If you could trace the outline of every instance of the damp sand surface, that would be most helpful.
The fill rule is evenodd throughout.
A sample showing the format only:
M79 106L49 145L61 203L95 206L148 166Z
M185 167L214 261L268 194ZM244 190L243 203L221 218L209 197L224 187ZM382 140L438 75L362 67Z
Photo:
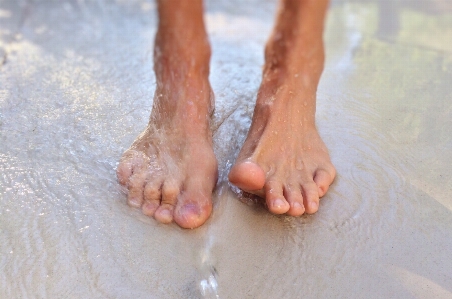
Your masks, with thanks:
M393 1L333 1L328 16L326 33L327 63L318 91L317 124L338 172L337 179L321 202L319 213L298 218L270 215L260 204L239 194L225 182L227 171L235 158L249 126L263 62L263 46L270 32L276 4L270 1L208 1L205 17L213 50L210 77L216 97L216 108L213 121L215 149L220 164L220 181L215 191L213 215L202 228L185 231L173 225L161 225L126 205L124 195L116 182L115 168L122 153L147 124L156 80L152 71L152 49L156 23L156 9L153 1L30 1L2 0L0 4L0 298L442 298L452 298L452 132L452 48L452 14L446 1L424 1L425 6Z

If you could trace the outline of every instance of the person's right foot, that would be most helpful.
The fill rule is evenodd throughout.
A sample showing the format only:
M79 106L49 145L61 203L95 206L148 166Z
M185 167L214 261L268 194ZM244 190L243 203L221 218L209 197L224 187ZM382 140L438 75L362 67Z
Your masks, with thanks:
M147 128L123 155L117 169L118 181L129 189L127 201L130 206L141 208L143 213L153 217L162 224L174 221L183 228L195 228L204 223L212 212L212 192L217 180L217 162L213 152L210 125L210 118L213 107L213 94L208 81L210 50L207 40L194 31L191 47L186 47L184 40L163 28L157 33L155 51L155 71L157 79L157 87L150 122ZM178 30L174 26L167 30Z

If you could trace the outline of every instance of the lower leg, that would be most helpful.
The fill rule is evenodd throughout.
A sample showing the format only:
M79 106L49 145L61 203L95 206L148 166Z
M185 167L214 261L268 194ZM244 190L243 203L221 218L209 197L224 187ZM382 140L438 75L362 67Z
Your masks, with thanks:
M131 206L141 208L143 213L153 217L161 223L175 222L183 228L194 228L205 222L211 213L212 206L211 195L217 179L217 163L212 148L212 138L209 125L213 104L213 96L208 79L209 71L210 49L203 21L203 9L201 0L186 1L170 0L158 1L159 23L155 41L154 58L154 69L157 80L157 85L149 125L124 154L117 169L119 182L128 188L128 202Z
M275 28L266 46L263 76L258 95L252 123L247 138L229 175L230 181L243 190L264 197L271 213L298 216L305 212L312 213L317 211L320 197L324 195L335 176L335 169L331 163L327 150L316 129L315 123L316 92L324 61L324 53L322 36L324 19L328 0L283 0L281 4Z

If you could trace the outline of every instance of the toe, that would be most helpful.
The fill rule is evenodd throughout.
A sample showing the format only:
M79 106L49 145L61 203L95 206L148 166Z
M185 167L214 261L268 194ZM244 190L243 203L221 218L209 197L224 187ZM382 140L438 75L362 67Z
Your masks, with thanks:
M285 213L289 210L290 206L284 197L283 192L283 188L281 183L273 181L269 181L264 187L265 191L265 195L266 201L269 211L275 214L281 214Z
M116 172L118 180L118 181L121 185L126 186L132 174L132 164L130 161L124 160L126 161L121 161L118 166Z
M318 210L319 206L319 196L317 184L312 181L306 183L302 185L303 195L303 201L306 213L311 214L315 213Z
M154 216L155 212L158 208L160 205L160 203L155 201L149 201L145 200L143 203L142 208L142 213L147 216Z
M142 206L142 213L148 216L153 216L155 212L160 205L161 197L161 187L162 183L161 180L155 180L157 181L152 181L147 183L144 190L144 202Z
M260 166L255 163L250 161L236 163L232 168L228 176L230 182L241 189L247 191L251 191L258 190L262 189L265 183L265 173Z
M171 223L173 219L173 214L174 206L167 204L162 204L162 205L158 207L154 214L154 218L159 222L165 224Z
M303 198L301 189L298 187L293 187L297 185L289 185L284 188L284 195L290 206L290 207L286 214L292 216L298 216L302 215L305 211L305 209L303 203Z
M174 206L175 206L176 202L177 202L177 198L180 192L179 183L174 180L168 179L170 180L165 181L162 187L162 205L167 204Z
M128 183L129 192L128 193L128 197L127 201L130 206L135 207L141 207L141 206L143 202L143 193L145 182L145 175L142 173L138 173L131 176Z
M212 211L212 207L211 192L184 192L179 204L177 206L174 215L174 219L177 224L183 228L188 228L192 229L201 226L209 217Z
M161 204L155 212L154 217L156 220L162 223L168 223L172 222L173 218L173 211L177 201L178 196L180 192L179 184L175 180L169 179L163 183L162 190L162 197Z
M321 197L325 195L328 189L332 182L333 182L334 178L335 171L328 172L328 171L321 169L316 171L314 178L315 183L317 184L318 188L319 197Z
M121 185L126 186L129 182L129 178L138 171L146 167L148 159L143 153L140 153L133 150L127 150L123 155L118 166L116 171L118 180Z

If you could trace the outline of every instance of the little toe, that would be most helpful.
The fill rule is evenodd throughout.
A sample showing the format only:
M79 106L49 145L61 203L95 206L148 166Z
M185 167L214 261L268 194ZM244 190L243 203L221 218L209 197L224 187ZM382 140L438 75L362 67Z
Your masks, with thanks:
M161 197L161 188L162 182L159 180L156 181L150 182L149 181L146 185L144 191L144 202L142 206L142 213L148 216L153 216L155 212L160 205Z
M265 196L267 205L270 212L274 214L284 214L289 210L290 206L284 197L282 184L273 181L269 181L264 187L265 191Z
M118 166L116 170L116 173L118 181L121 185L126 186L129 180L129 179L132 175L132 168L133 170L132 163L129 161L121 161Z
M298 216L302 215L305 211L305 209L303 203L303 198L301 189L288 186L284 188L284 195L290 206L289 210L285 213L288 215L293 216Z
M129 189L127 201L130 206L133 207L141 207L141 206L143 202L143 193L145 182L145 175L142 173L138 173L131 176L128 183L128 187Z
M312 181L313 182L309 182L302 185L303 195L303 201L306 213L311 214L316 213L319 207L319 196L317 184L316 184Z
M325 195L328 190L329 186L330 186L334 179L334 171L332 176L329 172L325 170L321 169L316 171L314 178L314 182L317 184L318 188L319 197L321 197Z

